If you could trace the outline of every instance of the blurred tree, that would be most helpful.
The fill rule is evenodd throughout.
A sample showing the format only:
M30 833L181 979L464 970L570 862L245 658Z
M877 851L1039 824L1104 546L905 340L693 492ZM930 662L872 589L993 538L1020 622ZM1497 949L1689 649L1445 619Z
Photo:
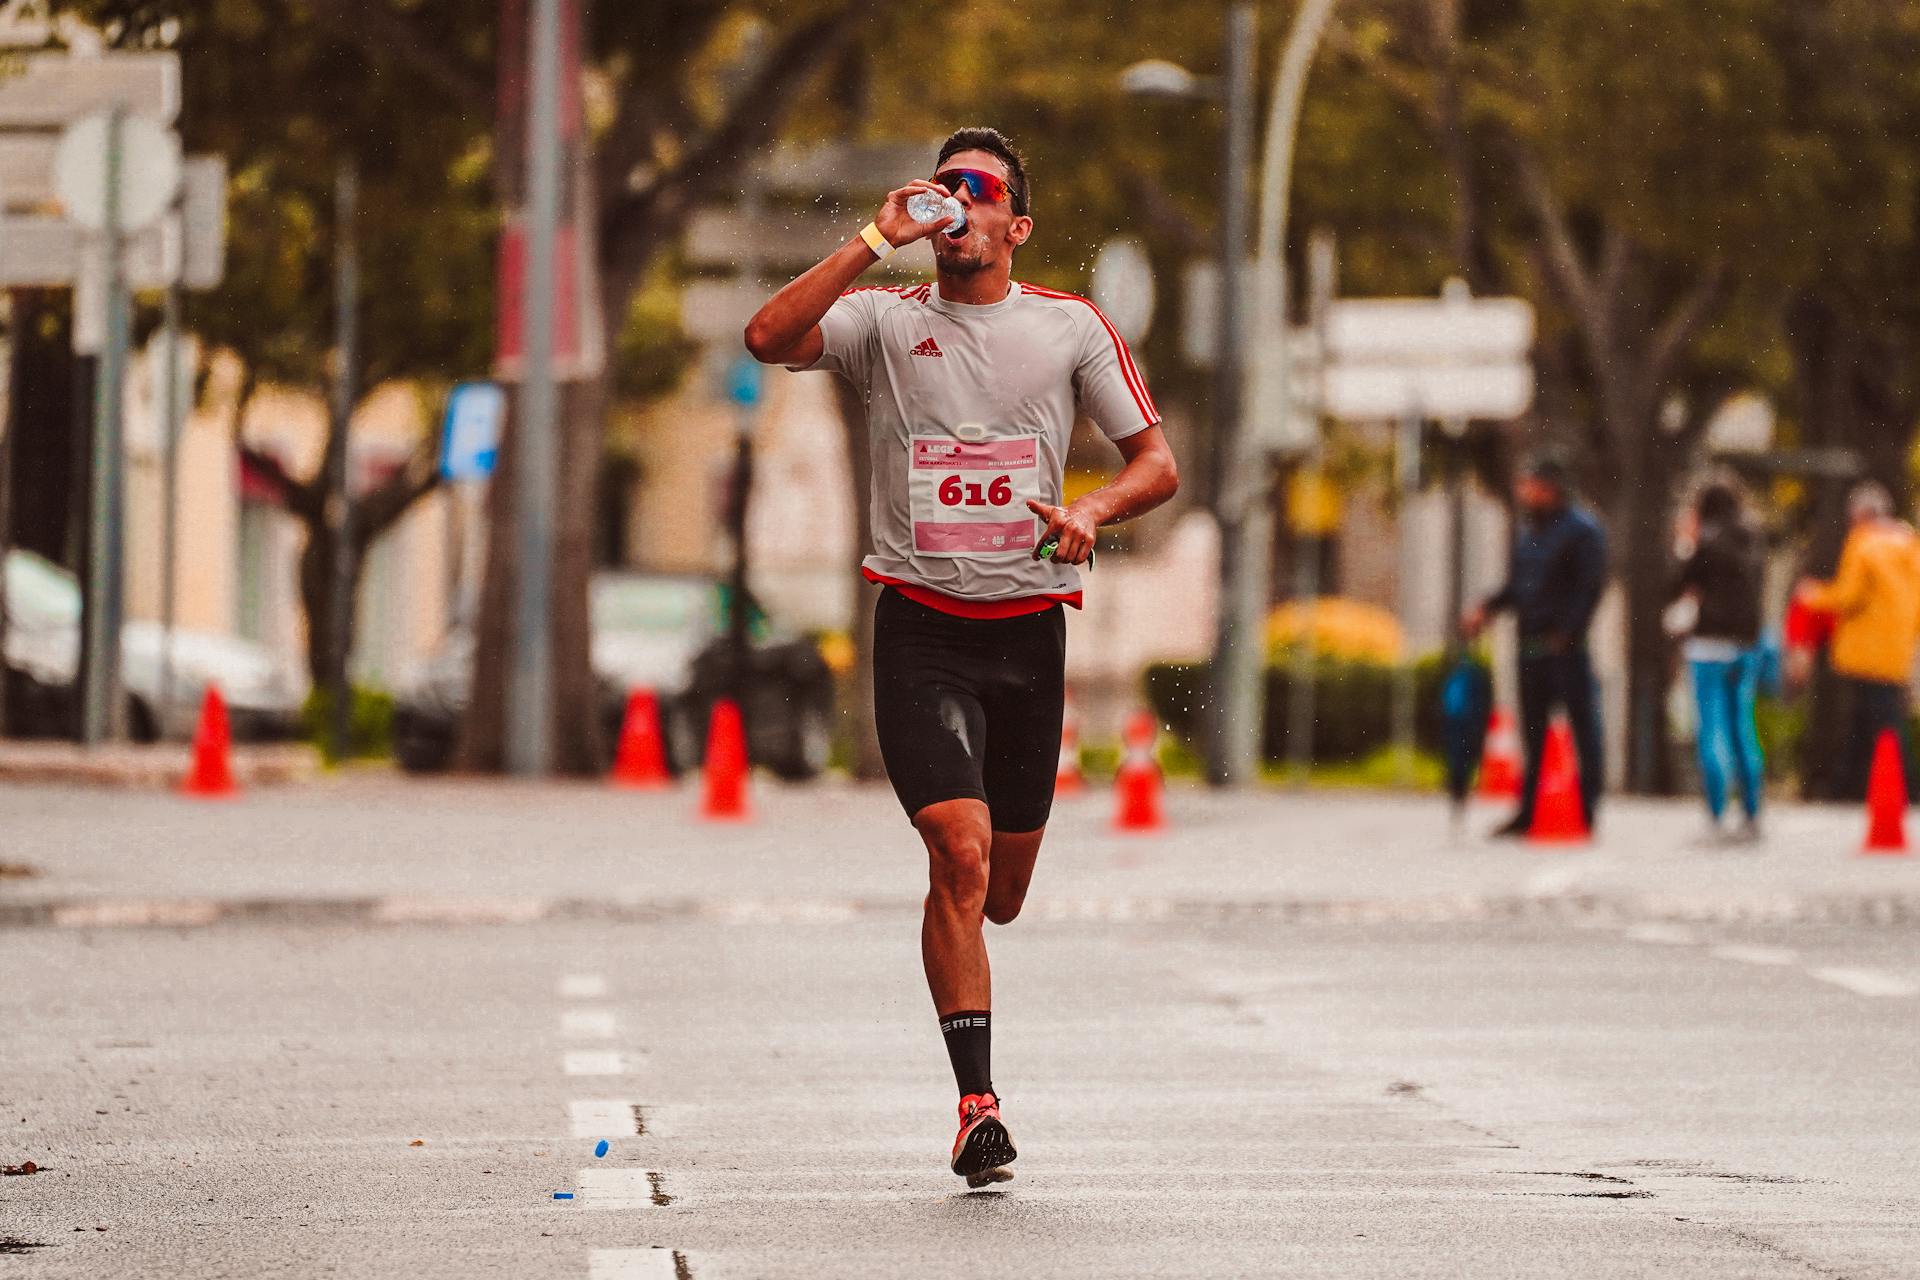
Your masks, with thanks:
M187 150L223 153L231 172L227 272L217 291L188 297L188 323L213 349L225 348L243 361L245 392L235 414L235 444L248 468L273 487L308 532L298 569L311 673L319 680L333 670L337 537L327 513L327 476L347 441L346 423L330 421L320 463L303 476L238 432L247 394L264 382L307 388L331 402L333 324L334 186L341 161L352 158L360 172L358 241L364 279L357 403L398 379L441 385L488 368L492 245L496 216L486 161L491 88L483 69L491 36L479 3L409 6L406 21L378 0L214 0L65 0L59 7L81 14L121 47L173 47L181 53L185 84L179 127ZM356 497L349 556L356 591L368 549L437 483L437 434L430 431L404 466Z
M1893 260L1854 249L1866 223L1896 223L1911 166L1851 156L1862 111L1888 126L1890 79L1905 76L1911 101L1911 56L1882 41L1913 26L1913 14L1848 0L1785 7L1765 0L1628 0L1600 6L1557 0L1355 0L1331 37L1344 62L1394 97L1433 147L1429 164L1445 174L1452 194L1451 258L1477 289L1522 292L1541 308L1541 414L1552 432L1581 445L1590 488L1611 528L1629 627L1629 778L1638 789L1663 789L1668 781L1663 710L1670 650L1660 625L1672 512L1709 420L1732 391L1757 385L1783 391L1781 305L1795 291L1828 278L1831 254L1850 254L1884 272ZM1838 209L1843 174L1875 198ZM1879 63L1873 86L1862 85L1846 56Z
M856 29L878 8L877 0L825 0L752 6L707 0L673 0L653 7L605 2L585 7L585 47L591 68L587 109L593 142L583 183L593 205L604 329L617 340L629 333L634 303L651 269L673 248L698 205L728 190L837 59ZM600 375L564 387L555 553L551 584L556 763L564 771L589 774L605 767L587 623L595 490L619 370L611 363ZM511 537L491 539L479 610L473 701L462 735L460 757L467 768L498 769L504 757L505 691L517 549ZM512 529L515 449L510 430L488 499L491 528ZM505 119L501 169L516 163L509 155L518 123Z
M445 380L486 368L491 358L493 254L500 194L517 158L495 159L498 0L63 0L121 45L179 47L187 70L185 132L189 148L224 151L235 171L229 284L194 310L196 327L244 357L252 377L324 385L330 337L331 186L339 159L352 155L362 171L362 249L368 281L362 397L394 377ZM868 0L750 6L709 0L674 0L658 6L603 2L586 9L590 165L605 327L619 350L632 302L651 265L677 238L698 202L725 187L777 128L875 3ZM565 388L553 612L559 767L580 773L601 767L586 613L594 502L607 411L623 367L614 361L601 377ZM472 708L461 755L470 768L499 767L503 726L502 690L514 540L494 538L483 587ZM304 480L258 454L250 459L286 495L289 508L315 529L301 570L311 617L327 617L334 550L316 528L326 467ZM356 544L371 540L434 483L432 439L412 465L359 503ZM511 527L512 427L489 502L494 528ZM314 669L325 670L326 627L311 627ZM643 386L659 386L658 370L626 375ZM327 454L344 446L341 424L333 426ZM649 358L675 345L646 344Z

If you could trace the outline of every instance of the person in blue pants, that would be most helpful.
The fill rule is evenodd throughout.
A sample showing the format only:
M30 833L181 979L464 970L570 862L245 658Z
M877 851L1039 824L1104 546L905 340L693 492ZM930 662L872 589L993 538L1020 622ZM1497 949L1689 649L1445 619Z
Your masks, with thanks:
M1764 660L1760 647L1763 543L1735 481L1718 477L1704 484L1680 522L1678 543L1683 554L1671 591L1672 601L1690 600L1694 618L1683 645L1696 700L1698 760L1713 837L1750 841L1759 838L1764 762L1755 722L1755 706ZM1732 793L1738 791L1741 819L1731 830L1723 825Z

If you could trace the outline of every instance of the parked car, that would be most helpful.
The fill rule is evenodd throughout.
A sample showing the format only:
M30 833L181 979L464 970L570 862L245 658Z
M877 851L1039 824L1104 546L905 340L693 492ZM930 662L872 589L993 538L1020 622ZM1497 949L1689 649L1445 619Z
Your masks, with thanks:
M599 708L606 751L615 749L629 692L644 687L656 693L668 766L675 775L701 762L712 704L727 688L728 656L724 590L714 579L689 575L609 573L596 576L591 585L592 662L600 691ZM749 759L788 780L806 780L826 768L831 741L834 692L831 672L813 643L780 631L758 616L751 637L743 708ZM440 649L395 691L394 751L403 768L421 773L449 767L470 693L474 640L467 628L452 631Z
M129 620L122 629L121 660L129 735L139 742L191 739L206 686L216 684L227 704L234 737L244 740L273 740L297 737L308 684L303 672L256 643L240 638L181 628L172 630L172 685L167 697L162 691L167 629L151 621ZM74 728L81 635L82 589L72 573L34 553L16 548L6 554L4 580L7 621L5 656L8 680L9 732L21 737L64 737Z

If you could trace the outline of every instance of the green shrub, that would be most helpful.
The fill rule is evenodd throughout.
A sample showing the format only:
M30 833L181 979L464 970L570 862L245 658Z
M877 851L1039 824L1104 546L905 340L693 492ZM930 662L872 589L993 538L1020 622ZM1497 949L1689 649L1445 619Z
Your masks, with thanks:
M352 702L349 717L345 759L386 759L392 755L394 705L392 696L383 690L357 685L352 688ZM305 739L321 751L329 764L341 763L332 750L331 718L332 690L316 685L309 694L301 714L301 724Z
M1313 760L1322 763L1359 763L1392 746L1394 689L1398 668L1385 664L1322 655L1313 658L1314 715ZM1147 697L1155 713L1190 749L1200 750L1208 711L1210 663L1165 663L1152 665L1146 673ZM1266 669L1266 711L1261 738L1263 759L1275 763L1286 761L1289 718L1297 681L1291 659L1285 657ZM1435 653L1414 663L1416 748L1436 754L1442 749L1440 691L1448 666L1445 655Z

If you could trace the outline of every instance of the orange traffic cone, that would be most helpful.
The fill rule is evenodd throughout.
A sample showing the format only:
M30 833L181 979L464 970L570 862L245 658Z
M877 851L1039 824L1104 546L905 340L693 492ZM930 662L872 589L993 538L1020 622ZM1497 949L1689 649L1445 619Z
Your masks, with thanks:
M1903 855L1908 851L1904 822L1907 795L1899 738L1894 729L1884 729L1877 739L1867 789L1869 827L1862 853L1873 855Z
M1071 795L1080 793L1084 788L1084 777L1081 767L1078 740L1078 715L1069 698L1064 707L1060 753L1057 765L1055 795Z
M708 735L701 816L711 820L744 821L750 816L747 799L748 762L741 714L737 702L722 697L713 704Z
M238 795L238 789L231 767L231 734L227 710L216 686L209 684L205 692L192 749L192 763L181 785L182 794L204 798L223 798Z
M1582 802L1579 771L1569 728L1563 720L1556 720L1550 728L1546 742L1532 825L1527 836L1534 844L1563 844L1585 842L1589 837Z
M1150 712L1142 710L1130 716L1124 735L1126 752L1115 778L1117 805L1114 824L1116 830L1134 832L1158 831L1165 827L1162 774L1153 750L1158 729Z
M1478 788L1480 796L1499 799L1517 799L1521 791L1522 779L1518 734L1512 716L1506 709L1496 706L1491 710Z
M666 764L656 696L652 690L642 688L631 691L624 717L618 749L609 780L613 786L626 789L657 790L666 788L671 780Z

